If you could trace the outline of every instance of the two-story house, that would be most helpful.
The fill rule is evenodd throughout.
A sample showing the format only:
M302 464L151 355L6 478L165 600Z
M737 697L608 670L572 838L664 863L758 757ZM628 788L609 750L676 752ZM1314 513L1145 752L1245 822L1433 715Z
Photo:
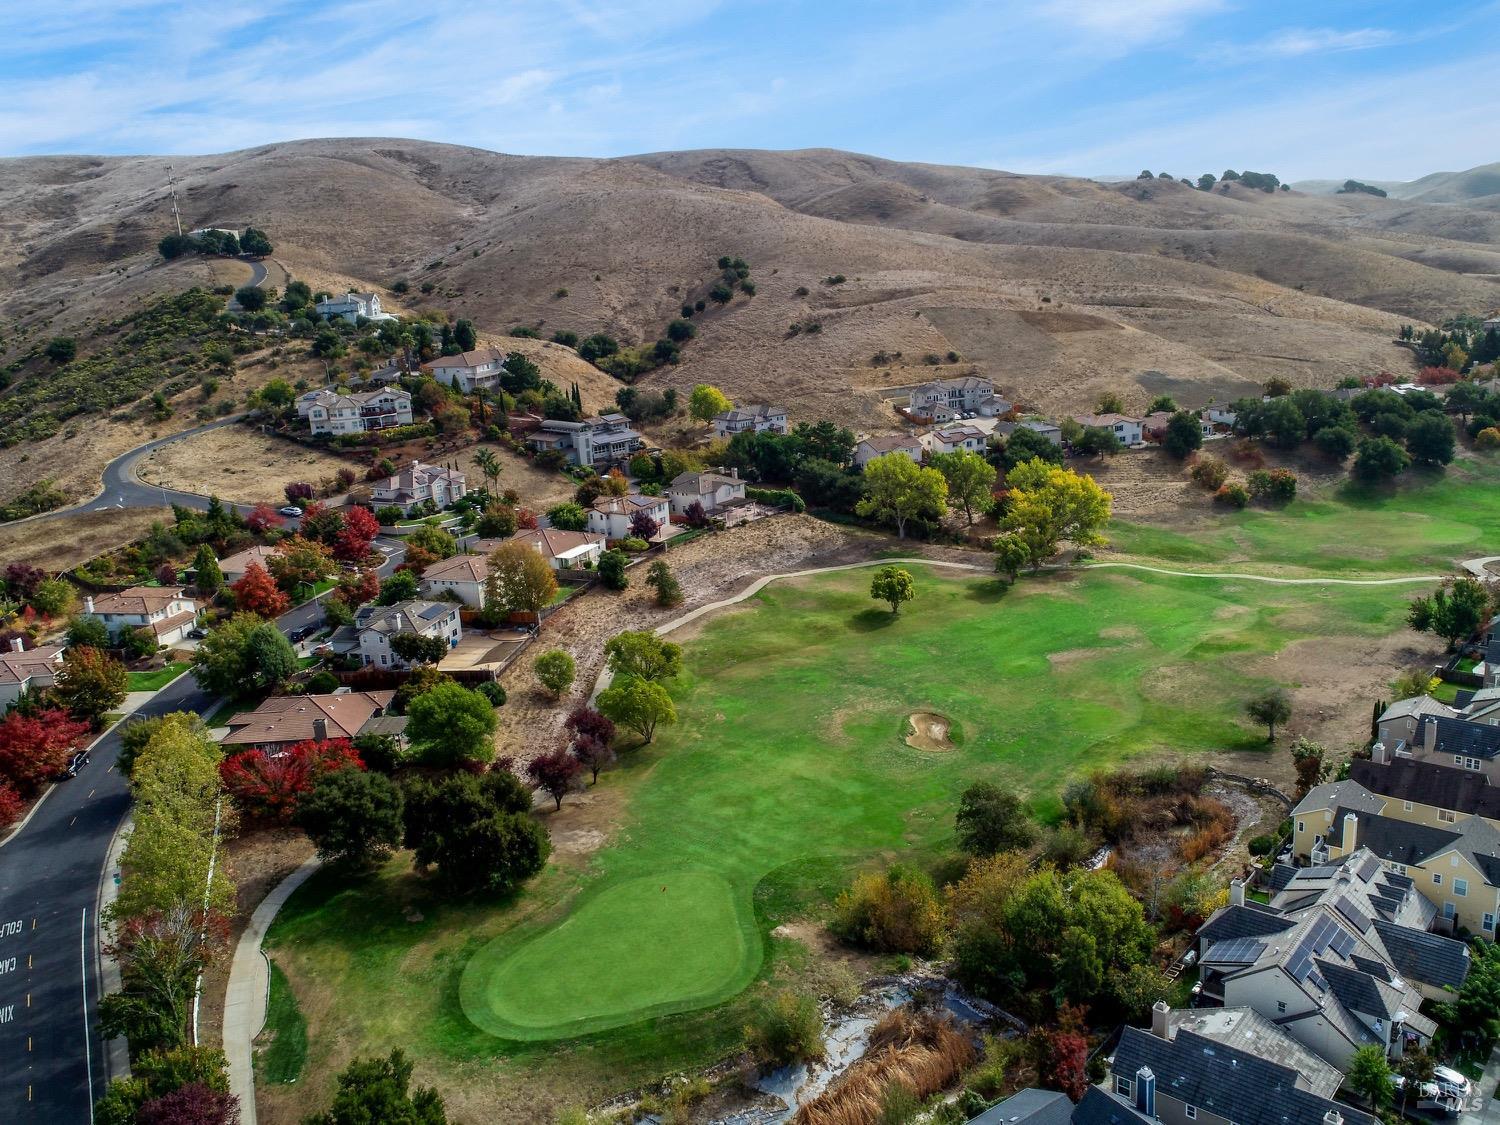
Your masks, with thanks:
M488 553L478 554L460 554L435 562L423 570L419 590L427 598L438 599L450 594L472 608L479 609L484 607L486 582L489 574Z
M727 472L721 467L718 471L684 472L673 479L667 491L672 513L682 516L694 502L699 503L706 514L712 514L733 503L745 502L746 496L746 483L739 478L738 469L731 469Z
M401 387L390 386L374 390L344 393L326 389L300 396L297 410L307 419L310 432L315 436L323 434L337 435L368 432L413 424L412 395Z
M783 434L788 432L787 411L782 407L756 404L737 407L713 417L713 425L716 438L728 438L740 432L773 432Z
M926 451L933 454L954 452L960 450L971 451L982 455L988 446L988 433L972 425L955 424L937 428L922 436L921 441Z
M991 416L1008 412L1011 404L995 397L993 383L989 380L975 375L952 379L929 382L914 389L910 394L908 408L911 414L931 419L935 423L947 422L968 414Z
M182 587L133 587L127 590L84 599L84 615L98 617L108 630L112 640L117 641L123 633L143 627L149 628L154 634L158 644L164 646L180 643L194 627L197 615L196 603Z
M449 648L456 647L461 637L461 625L458 606L454 603L413 600L389 606L364 607L357 613L354 627L357 632L359 656L365 665L399 669L407 667L407 662L392 650L390 640L398 634L409 633L444 639Z
M1113 433L1125 447L1129 447L1141 444L1143 439L1142 421L1117 413L1075 415L1073 420L1086 429L1104 429Z
M599 532L587 531L577 532L548 527L540 529L522 529L509 539L480 539L473 542L469 549L478 554L487 555L504 542L517 542L530 546L543 556L554 570L570 570L589 569L596 565L607 546L605 535Z
M35 691L52 686L55 682L55 672L62 662L64 645L48 645L25 649L23 639L12 638L10 650L0 652L0 714L4 714L26 691Z
M398 318L382 310L380 299L377 293L348 291L342 297L325 299L315 303L315 313L325 319L341 319L355 325L361 319L368 321L390 321Z
M1229 905L1215 912L1197 933L1202 1004L1252 1008L1335 1068L1345 1071L1356 1050L1373 1044L1395 1058L1412 1046L1427 1046L1437 1026L1419 1011L1421 1001L1461 985L1468 973L1469 951L1466 944L1430 931L1437 917L1437 907L1418 890L1412 878L1388 866L1368 848L1360 847L1319 866L1299 869L1279 864L1273 873L1274 896L1268 905L1246 902L1242 884L1233 881Z
M659 525L658 537L668 527L670 520L670 503L666 497L655 497L638 494L631 494L623 497L602 496L595 500L588 514L588 530L612 540L620 540L631 536L631 522L637 512L643 512Z
M854 461L861 470L873 459L896 452L914 461L920 461L925 451L921 438L916 435L897 434L861 438L855 447Z
M499 388L501 377L505 370L505 357L497 348L489 347L438 357L421 365L421 369L442 384L455 387L465 395L478 390L494 390Z
M220 740L227 753L250 748L276 753L307 740L353 739L369 730L373 720L396 717L387 715L396 692L390 690L358 692L345 689L331 694L271 696L252 711L234 714L228 721L228 733ZM381 725L389 730L390 722Z
M611 467L624 464L636 453L645 448L645 441L624 415L616 413L585 418L578 422L547 420L525 437L526 443L539 452L558 451L572 464L593 467L601 472Z
M1062 429L1054 423L1036 419L1024 419L1016 422L998 421L993 432L995 436L1008 438L1018 429L1025 428L1033 431L1044 437L1054 446L1062 446Z
M440 510L466 495L466 476L459 471L441 466L424 464L414 460L396 474L374 485L372 489L371 502L375 508L396 507L407 513L416 506L430 500Z

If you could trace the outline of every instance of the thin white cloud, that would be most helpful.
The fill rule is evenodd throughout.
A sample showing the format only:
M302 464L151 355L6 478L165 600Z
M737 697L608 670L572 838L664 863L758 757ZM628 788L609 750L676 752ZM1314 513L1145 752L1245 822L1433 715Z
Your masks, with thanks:
M1389 29L1371 28L1340 30L1329 28L1287 28L1257 42L1219 45L1202 54L1204 58L1219 61L1244 62L1298 58L1305 56L1366 50L1391 46L1399 41L1397 34Z
M1089 35L1123 46L1135 45L1180 34L1195 18L1225 10L1225 0L1051 0L1040 8L1044 14Z

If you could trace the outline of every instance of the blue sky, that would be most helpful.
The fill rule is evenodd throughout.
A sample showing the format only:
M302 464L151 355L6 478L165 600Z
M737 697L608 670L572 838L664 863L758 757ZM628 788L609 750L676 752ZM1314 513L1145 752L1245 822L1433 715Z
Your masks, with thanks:
M307 136L400 136L459 143L516 153L610 156L683 147L842 148L900 159L1085 175L1126 174L1146 167L1179 175L1248 167L1292 179L1316 176L1403 179L1500 160L1500 4L1397 0L1052 0L965 2L733 0L350 0L335 4L121 0L12 0L0 6L0 70L7 82L0 114L0 154L217 152Z

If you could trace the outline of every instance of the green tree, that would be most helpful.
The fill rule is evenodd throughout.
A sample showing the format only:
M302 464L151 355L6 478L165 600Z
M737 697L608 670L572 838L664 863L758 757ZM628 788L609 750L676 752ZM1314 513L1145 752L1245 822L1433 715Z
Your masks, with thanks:
M1471 1050L1489 1046L1500 1039L1500 947L1484 939L1473 941L1469 971L1455 998L1439 1008L1440 1016L1447 1029Z
M218 561L211 548L206 544L201 544L193 561L194 577L194 586L200 594L212 598L224 585L224 577Z
M457 554L458 550L456 542L451 534L442 528L424 524L406 537L406 543L417 547L440 559L450 558Z
M431 665L439 663L449 651L448 640L442 636L431 636L408 631L397 633L390 638L389 645L395 655L408 664L426 664Z
M1186 411L1176 411L1169 419L1163 441L1163 448L1172 456L1180 460L1185 458L1191 453L1201 448L1203 441L1202 427L1198 416Z
M561 530L572 531L583 531L587 526L588 515L583 506L573 501L568 501L550 508L546 514L552 526Z
M689 402L689 412L691 416L704 422L711 422L714 417L731 409L733 404L719 389L711 385L699 384L693 389Z
M850 887L841 892L835 902L830 928L844 941L879 952L932 956L940 950L945 932L945 911L930 877L920 870L897 864L882 873L867 873L856 876Z
M1059 465L1063 462L1062 446L1051 441L1047 436L1025 425L1017 425L1005 441L1001 466L1008 472L1020 464L1033 460L1039 460Z
M1009 506L1002 523L1005 530L1019 535L1025 543L1034 564L1054 555L1063 539L1085 548L1103 543L1101 530L1110 517L1111 497L1091 478L1036 459L1011 469L1006 479L1010 489Z
M1035 839L1034 826L1016 794L989 782L981 781L971 784L962 794L955 819L959 848L973 855L990 856L1002 851L1019 850L1028 847Z
M1090 932L1080 926L1069 926L1060 933L1055 957L1056 993L1059 1000L1082 1002L1093 1000L1101 990L1105 974L1105 967L1098 950L1098 943Z
M499 479L504 468L494 449L482 448L474 456L475 463L485 478L491 492L497 492Z
M488 573L485 583L485 608L494 612L537 614L550 604L557 592L556 574L541 553L525 543L512 540L500 544L488 557Z
M1276 728L1290 719L1292 711L1290 698L1282 689L1275 689L1246 702L1246 712L1251 719L1266 726L1268 730L1268 741L1274 741Z
M453 330L454 340L461 352L472 352L477 346L477 336L472 320L460 318L456 322Z
M1358 436L1356 432L1350 428L1342 426L1329 426L1315 431L1312 439L1315 446L1321 453L1330 458L1341 462L1347 459L1354 451Z
M1074 448L1083 455L1102 457L1119 453L1124 447L1120 438L1109 428L1093 426L1084 428L1081 433L1073 442Z
M1475 579L1465 577L1447 582L1429 597L1421 597L1414 599L1408 612L1407 623L1418 632L1432 631L1446 640L1451 651L1462 641L1474 634L1485 621L1489 612L1488 599L1482 584Z
M304 1118L304 1125L448 1125L443 1100L435 1089L423 1087L411 1088L412 1065L398 1047L386 1058L357 1058L338 1075L336 1093L329 1111Z
M941 474L946 482L948 503L963 508L968 525L973 525L975 508L982 509L990 502L997 477L997 470L976 452L960 449L952 452L936 454L930 458L929 464Z
M1392 1093L1392 1074L1383 1045L1369 1044L1356 1050L1350 1061L1346 1079L1349 1087L1373 1109L1378 1111L1390 1104Z
M623 551L613 548L602 552L597 568L601 579L606 588L617 591L624 590L628 584L627 568L628 558Z
M245 312L258 312L263 310L268 302L266 292L255 286L247 285L237 289L234 294L234 299Z
M658 559L652 563L648 570L645 584L655 590L657 604L664 607L672 607L680 604L685 598L680 584L664 560Z
M817 1000L810 995L782 990L760 1004L744 1029L744 1036L748 1050L759 1065L768 1069L780 1068L798 1062L814 1062L824 1057L824 1022Z
M415 599L419 592L419 581L417 575L409 570L397 570L381 583L380 592L376 600L377 605L388 606Z
M311 791L302 795L298 801L295 816L297 825L305 831L323 859L353 867L365 867L385 859L401 843L403 828L401 792L387 776L349 766L324 773L317 778Z
M576 673L575 661L569 653L560 649L555 649L540 654L534 660L534 671L538 681L554 699L559 699L573 683Z
M425 764L432 766L458 766L468 762L489 762L494 756L493 736L496 728L495 710L484 696L450 680L440 683L412 699L407 708L407 736L418 758Z
M1353 470L1355 476L1366 482L1375 482L1391 478L1406 470L1410 465L1411 459L1404 449L1388 437L1379 436L1364 439L1358 443Z
M44 355L55 364L60 365L67 364L77 357L77 343L73 337L53 337L44 348Z
M1024 537L1012 532L995 537L993 544L996 557L995 568L997 573L1006 576L1011 583L1015 582L1021 569L1032 562L1031 551Z
M55 682L50 692L50 697L76 719L87 721L98 728L105 714L119 707L125 699L128 683L127 674L123 665L100 649L82 646L65 649L62 662L55 674Z
M654 682L676 677L683 670L681 645L666 640L652 630L622 631L607 642L604 650L608 668L616 676L631 677Z
M75 596L73 585L60 578L46 578L36 584L27 601L38 613L48 617L54 617L63 613L73 604Z
M643 745L652 743L657 726L663 723L674 724L677 720L675 706L669 694L661 684L627 675L616 679L609 688L600 693L597 700L597 709L610 720L639 734Z
M883 601L890 605L892 614L899 614L900 607L904 602L911 601L915 596L915 585L910 572L902 568L891 566L879 568L872 579L870 595L872 599Z
M256 256L263 256L270 255L274 249L265 232L257 228L247 227L239 237L240 250L247 255ZM291 282L288 287L298 284L297 282Z
M856 513L862 517L892 524L898 529L898 537L904 539L907 524L912 518L937 522L946 514L948 485L942 474L935 469L921 466L902 453L891 453L871 459L865 466L865 495L856 506Z
M1433 465L1447 465L1453 460L1456 452L1456 437L1452 421L1445 415L1433 412L1422 412L1408 425L1406 435L1407 448L1413 460L1418 464Z
M1111 413L1122 414L1125 409L1123 398L1117 391L1109 391L1100 395L1096 402L1096 414L1107 414Z
M1156 396L1152 399L1147 409L1147 414L1164 413L1173 413L1178 412L1179 408L1172 396L1165 394Z
M70 619L65 637L67 645L71 647L85 646L100 649L108 648L110 641L108 628L99 617L91 615L74 617Z

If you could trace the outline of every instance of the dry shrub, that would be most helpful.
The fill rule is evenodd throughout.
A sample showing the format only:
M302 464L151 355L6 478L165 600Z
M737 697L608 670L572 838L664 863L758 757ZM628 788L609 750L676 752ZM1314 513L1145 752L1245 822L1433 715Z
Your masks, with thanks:
M941 944L945 925L944 911L931 880L922 872L898 864L883 874L862 874L837 898L830 928L845 941L881 952L932 956Z
M830 1089L798 1110L791 1125L879 1125L890 1089L901 1085L919 1102L953 1084L977 1056L973 1046L948 1017L929 1012L916 1014L902 1007L887 1014L874 1028L866 1054Z
M1222 802L1209 797L1180 798L1178 805L1179 823L1193 824L1193 831L1180 842L1178 849L1180 856L1185 863L1195 862L1221 849L1234 837L1236 822L1233 812Z
M1194 459L1189 471L1191 479L1205 489L1213 491L1221 487L1227 479L1229 471L1228 465L1217 455L1200 453Z
M1230 456L1237 464L1251 468L1262 468L1265 463L1264 453L1258 443L1248 438L1241 438L1233 443L1230 450Z

